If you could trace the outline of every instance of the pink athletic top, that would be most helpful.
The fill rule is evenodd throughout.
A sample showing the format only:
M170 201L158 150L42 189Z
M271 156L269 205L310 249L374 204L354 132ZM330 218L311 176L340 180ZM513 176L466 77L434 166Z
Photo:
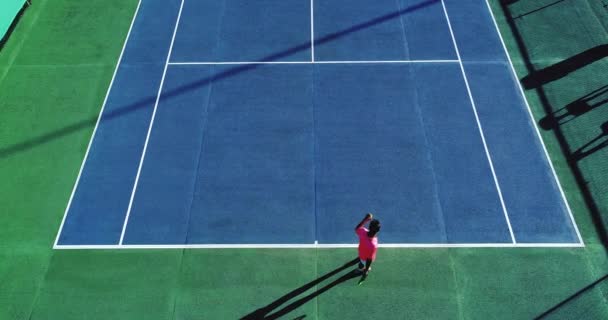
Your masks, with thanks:
M355 230L359 238L359 245L358 250L359 254L359 258L363 260L372 259L370 260L375 261L378 244L378 240L377 237L370 238L367 234L369 230L363 227L361 227Z

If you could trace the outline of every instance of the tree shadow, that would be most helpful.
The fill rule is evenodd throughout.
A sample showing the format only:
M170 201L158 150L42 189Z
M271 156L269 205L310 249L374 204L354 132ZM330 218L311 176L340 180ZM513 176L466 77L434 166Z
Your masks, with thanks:
M346 269L353 266L358 263L359 259L355 258L334 270L286 294L264 307L260 308L249 314L241 318L241 320L259 320L276 319L294 310L328 290L343 282L361 275L357 270L352 270L338 278L337 279L312 293L297 300L277 311L274 311L288 301L295 298L318 284L324 281ZM305 315L301 316L295 319L303 319Z
M98 122L99 115L97 115L52 131L17 143L0 148L0 159L29 150L42 144L48 143L76 132L93 126ZM351 26L347 28L319 37L313 41L315 46L320 46L346 36L353 33L400 17L403 15L414 12L440 2L442 0L427 0L402 9L385 14ZM228 69L181 86L174 89L162 92L161 97L163 99L178 96L213 83L260 67L263 64L247 64L228 68ZM112 120L125 115L131 113L155 103L157 96L148 96L132 104L116 108L113 112L104 112L99 120L100 122ZM309 49L312 45L309 41L275 53L266 56L256 60L256 62L269 62L276 61L281 59Z
M543 123L544 127L552 130L570 169L591 216L592 222L600 242L603 246L605 251L608 251L608 234L604 220L594 197L579 165L581 155L588 156L590 150L583 154L572 150L561 126L555 124L560 122L553 119L554 109L548 98L543 86L551 81L561 78L572 72L604 57L608 56L608 45L602 45L592 48L554 65L538 71L536 71L521 33L508 6L514 1L504 0L499 1L507 23L513 35L516 44L529 75L522 79L523 85L528 89L535 89L545 114L550 116ZM583 104L589 100L584 97L572 103L568 112L575 114L588 112L589 108ZM592 92L585 97L594 97L596 93Z

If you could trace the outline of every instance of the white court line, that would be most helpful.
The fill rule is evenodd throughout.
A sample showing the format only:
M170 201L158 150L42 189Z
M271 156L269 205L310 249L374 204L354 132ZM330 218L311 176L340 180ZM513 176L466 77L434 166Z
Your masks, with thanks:
M359 61L245 61L223 62L169 62L168 65L245 65L268 64L404 64L427 63L459 63L459 60L361 60Z
M315 242L314 244L193 244L171 245L58 245L53 248L57 250L106 250L129 249L328 249L351 248L357 248L359 244L319 244ZM379 244L379 248L410 248L414 249L419 248L580 248L585 245L574 243L466 243L444 244L389 243Z
M462 61L457 44L446 7L443 0L441 2L455 49L458 59L465 84L470 100L478 127L482 141L492 174L499 197L500 201L508 227L512 241L515 245L516 241L512 228L500 187L494 168L490 153L489 152L482 127L478 115L475 104Z
M142 167L145 157L150 136L153 126L157 109L162 91L170 57L172 52L175 39L181 16L184 3L184 0L182 0L181 3L177 19L171 41L165 64L154 107L149 127L143 149L132 192L129 203L120 238L119 245L122 245L125 233L130 215L134 198L136 192L141 171Z
M107 91L100 111L93 131L83 160L76 180L66 208L54 243L54 247L57 246L58 241L62 232L63 227L72 202L76 191L85 165L95 136L104 110L112 88L114 83L115 78L122 60L124 52L126 47L139 10L141 4L141 0L139 0L138 4L132 19L128 32L124 41L122 49Z
M541 143L545 156L555 180L566 208L576 232L580 244L584 246L584 242L582 238L576 222L573 216L572 212L553 165L550 159L548 152L537 125L521 84L518 79L517 75L503 38L501 34L496 20L488 0L486 0L486 4L494 23L495 28L503 47L503 49L508 60L514 80L518 85L520 92L528 111L529 116L534 126L538 139Z
M241 245L193 245L122 245L123 238L127 223L144 156L152 126L166 72L167 65L218 65L263 64L346 64L377 63L461 63L461 68L473 107L475 108L455 40L446 8L442 0L442 4L458 56L458 60L404 60L382 61L314 61L314 47L313 51L313 61L278 62L168 62L181 15L183 4L178 15L178 20L176 24L170 49L162 79L144 149L125 222L119 245L61 245L57 244L76 190L102 115L112 87L141 4L140 0L135 12L113 75L82 163L58 232L54 244L53 249L149 249L218 248L346 248L356 248L357 244L295 244L269 245L263 244ZM580 242L576 244L570 243L516 243L503 202L503 207L512 237L513 243L506 244L502 243L468 244L381 244L380 247L391 248L500 248L527 247L537 248L550 247L584 247L584 243L552 164L549 159L550 167L555 178ZM490 6L485 0L506 53L507 49ZM534 125L546 156L549 160L548 153L537 126ZM482 132L481 125L479 127L498 189L499 188ZM522 88L519 83L520 90L532 119L534 119ZM516 75L512 62L508 54L506 54L511 66L513 74ZM499 189L499 193L502 203L502 196ZM311 1L311 15L312 11L312 0ZM476 111L475 115L479 124Z
M314 0L310 0L310 8L311 12L310 16L311 24L311 61L313 62L315 61L314 46Z

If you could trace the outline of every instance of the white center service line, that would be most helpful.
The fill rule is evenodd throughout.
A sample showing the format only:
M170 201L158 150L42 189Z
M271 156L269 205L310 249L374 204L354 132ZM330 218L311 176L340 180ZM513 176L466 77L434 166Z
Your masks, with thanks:
M314 46L314 0L311 0L310 3L310 8L311 12L310 16L311 24L311 61L313 62L315 61Z

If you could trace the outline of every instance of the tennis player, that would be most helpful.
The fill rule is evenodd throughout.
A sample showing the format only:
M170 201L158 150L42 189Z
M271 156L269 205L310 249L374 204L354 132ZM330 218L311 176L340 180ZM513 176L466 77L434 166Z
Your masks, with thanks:
M378 244L377 234L380 230L381 225L379 221L373 218L372 213L368 213L355 228L355 232L359 238L358 252L360 261L357 270L363 273L359 284L361 284L366 278L371 268L371 263L375 260ZM369 229L365 228L364 225L369 221Z

